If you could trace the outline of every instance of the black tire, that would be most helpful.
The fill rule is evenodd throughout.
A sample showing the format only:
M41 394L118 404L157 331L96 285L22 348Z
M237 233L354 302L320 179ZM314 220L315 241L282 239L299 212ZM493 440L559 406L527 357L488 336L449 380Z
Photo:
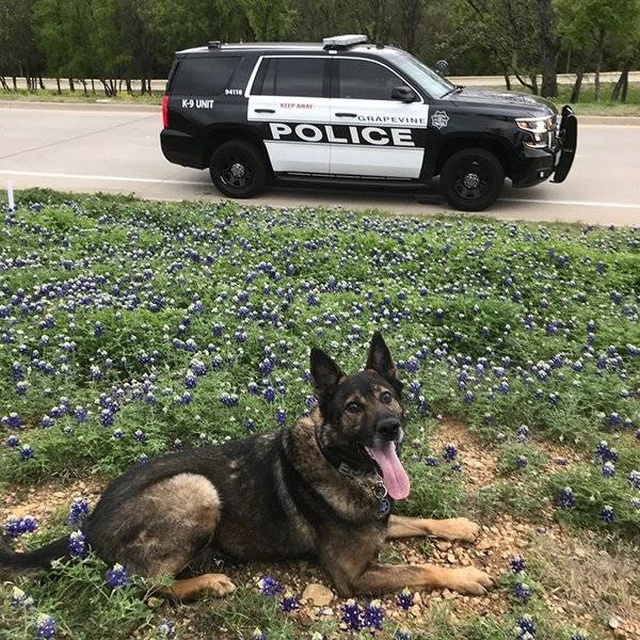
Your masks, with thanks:
M230 197L243 199L253 197L263 190L266 183L268 171L266 157L255 144L241 140L232 140L222 144L213 152L210 162L210 176L215 187L223 194Z
M440 177L440 187L448 203L455 209L465 211L482 211L492 205L500 195L504 184L504 168L496 156L491 152L478 148L471 148L456 152L448 158L442 169Z

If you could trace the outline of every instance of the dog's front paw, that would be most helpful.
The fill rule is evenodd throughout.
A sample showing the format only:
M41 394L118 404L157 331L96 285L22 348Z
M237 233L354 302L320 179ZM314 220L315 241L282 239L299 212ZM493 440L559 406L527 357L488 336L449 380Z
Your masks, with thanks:
M433 535L439 538L452 541L457 540L470 542L474 542L477 538L480 532L480 526L466 518L452 518L448 519L434 521L431 527Z
M224 574L205 574L199 577L201 581L200 588L220 597L224 596L235 591L236 587L229 577Z
M445 587L449 589L463 594L480 595L485 595L495 584L493 578L486 573L474 567L466 567L464 568L448 570L445 579Z

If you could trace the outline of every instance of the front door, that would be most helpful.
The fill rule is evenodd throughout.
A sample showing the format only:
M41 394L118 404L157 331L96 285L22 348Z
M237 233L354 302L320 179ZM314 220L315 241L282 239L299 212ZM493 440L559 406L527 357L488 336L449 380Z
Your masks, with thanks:
M331 123L332 135L330 168L333 175L359 176L401 179L414 179L419 177L423 161L426 129L428 120L428 106L418 97L416 101L407 103L392 98L392 91L399 86L407 86L407 82L387 66L372 60L346 57L334 60L333 97L331 101Z

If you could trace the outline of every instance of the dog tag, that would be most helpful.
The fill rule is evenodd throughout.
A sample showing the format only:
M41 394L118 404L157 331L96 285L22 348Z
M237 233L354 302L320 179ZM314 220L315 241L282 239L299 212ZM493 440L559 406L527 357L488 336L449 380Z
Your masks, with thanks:
M390 501L386 498L383 498L379 500L379 511L381 516L385 515L390 511L391 507Z

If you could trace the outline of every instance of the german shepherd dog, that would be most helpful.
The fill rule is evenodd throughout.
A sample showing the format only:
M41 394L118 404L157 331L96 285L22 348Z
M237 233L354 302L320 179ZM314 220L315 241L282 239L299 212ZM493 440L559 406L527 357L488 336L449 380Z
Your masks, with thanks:
M110 484L81 529L92 550L109 564L120 563L129 570L152 579L169 576L175 578L165 594L187 601L204 589L222 597L236 588L228 577L218 571L221 562L277 561L312 557L326 570L341 596L394 592L407 587L413 589L448 588L462 593L483 594L494 584L490 576L474 567L446 568L430 565L390 565L377 563L377 555L385 539L425 536L474 541L480 528L465 518L436 520L390 515L393 502L408 497L411 483L398 457L405 414L401 404L401 386L389 349L377 331L371 339L365 371L347 376L325 352L315 348L311 349L310 372L318 404L314 411L285 430L166 455L133 467ZM6 576L29 569L46 569L54 559L69 556L67 536L33 551L18 554L0 545L0 573Z

